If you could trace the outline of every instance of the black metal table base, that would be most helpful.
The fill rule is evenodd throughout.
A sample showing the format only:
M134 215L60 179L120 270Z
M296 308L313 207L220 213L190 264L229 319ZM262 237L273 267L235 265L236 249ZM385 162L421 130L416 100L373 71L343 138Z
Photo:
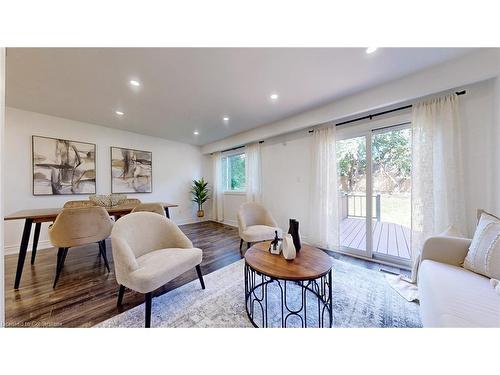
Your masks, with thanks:
M245 262L245 306L248 317L253 326L262 328L271 327L300 327L304 328L311 327L333 327L332 274L332 270L318 279L301 281L292 281L275 278L264 275L253 269ZM273 302L274 306L270 308L270 299L277 297L278 303ZM293 325L292 320L300 324ZM295 293L291 289L295 289Z

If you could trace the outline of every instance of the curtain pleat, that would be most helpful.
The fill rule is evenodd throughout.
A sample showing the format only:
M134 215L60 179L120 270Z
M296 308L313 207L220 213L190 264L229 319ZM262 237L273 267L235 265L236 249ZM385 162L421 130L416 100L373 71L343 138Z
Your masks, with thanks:
M334 125L323 128L315 129L312 136L311 174L310 199L310 242L320 247L331 249L339 245L339 228L338 199L337 169L336 146L336 130Z
M212 200L212 216L214 221L220 222L224 222L223 195L222 156L221 152L216 152L212 155L213 171L213 177Z

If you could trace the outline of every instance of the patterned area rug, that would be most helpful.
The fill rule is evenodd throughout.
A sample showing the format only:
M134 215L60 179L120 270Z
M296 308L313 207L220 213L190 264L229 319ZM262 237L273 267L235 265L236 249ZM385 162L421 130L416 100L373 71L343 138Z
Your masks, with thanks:
M244 259L205 276L206 289L202 291L198 279L154 299L152 305L152 327L210 327L214 328L225 327L252 327L245 310L244 299ZM421 327L417 303L407 301L391 288L385 279L383 273L353 265L334 259L333 278L333 293L334 327L397 327L402 328ZM144 327L144 303L95 326L103 328L120 327Z

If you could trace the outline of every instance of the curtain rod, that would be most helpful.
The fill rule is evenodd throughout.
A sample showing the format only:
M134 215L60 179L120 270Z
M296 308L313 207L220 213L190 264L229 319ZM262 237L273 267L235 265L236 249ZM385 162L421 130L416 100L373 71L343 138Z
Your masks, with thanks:
M236 150L242 148L246 147L246 145L241 145L243 146L240 146L224 150L220 151L222 153ZM265 142L264 141L262 140L257 143L261 144ZM210 155L213 155L213 153L210 153Z
M375 117L394 112L406 109L412 108L412 105L407 105L405 106L404 106L393 109L372 114L357 118L351 120L345 121L335 124L335 126L345 125L346 124L363 120L368 119L372 120ZM466 94L466 90L462 90L454 93L458 96ZM308 133L312 133L315 131L313 130L309 130Z

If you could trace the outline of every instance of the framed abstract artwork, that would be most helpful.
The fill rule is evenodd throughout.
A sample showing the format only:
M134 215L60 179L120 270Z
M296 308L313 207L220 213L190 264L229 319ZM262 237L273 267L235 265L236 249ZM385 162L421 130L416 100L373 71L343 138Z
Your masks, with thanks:
M96 144L53 138L38 136L32 136L32 157L33 179L33 195L61 195L96 194Z
M111 147L111 193L152 193L152 152L116 147Z

